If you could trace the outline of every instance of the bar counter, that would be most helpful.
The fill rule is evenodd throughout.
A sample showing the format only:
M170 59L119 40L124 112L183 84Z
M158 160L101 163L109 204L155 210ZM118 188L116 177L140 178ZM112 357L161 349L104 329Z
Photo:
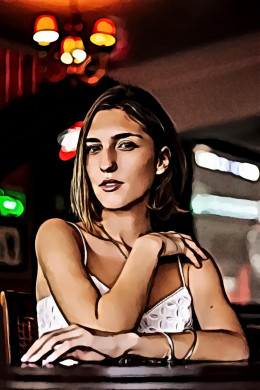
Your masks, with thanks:
M251 362L243 361L241 362L190 362L182 364L163 366L151 366L147 365L126 367L112 365L92 364L84 364L68 367L57 366L48 368L36 367L18 367L12 366L10 367L0 366L0 389L71 389L75 390L92 389L211 389L215 390L232 389L245 389L249 390L260 389L260 362Z

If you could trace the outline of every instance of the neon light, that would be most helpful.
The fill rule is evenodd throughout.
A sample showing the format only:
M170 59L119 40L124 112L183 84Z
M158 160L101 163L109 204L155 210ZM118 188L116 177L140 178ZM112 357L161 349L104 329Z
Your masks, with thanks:
M197 150L195 153L195 161L198 166L212 170L218 170L224 172L229 172L248 180L252 181L256 181L260 178L260 173L259 168L255 164L247 163L243 163L226 159L227 158L217 156L215 153L208 152L201 150Z
M3 202L3 206L7 209L14 210L16 206L16 202L14 201L9 201L7 200Z
M1 189L0 190L0 215L6 217L19 217L24 213L25 209L25 196L23 193L19 193L14 191L8 191L10 190L5 191Z
M76 153L77 145L81 128L83 124L83 122L82 121L78 121L72 126L68 129L58 134L57 139L58 143L61 145L61 149L59 152L59 157L62 161L66 161L74 157L75 157Z
M244 178L252 181L256 181L258 180L260 175L259 168L255 165L248 163L241 163L239 167L239 175Z
M76 150L79 136L79 134L80 128L79 130L75 129L69 129L69 133L65 134L61 144L65 149L64 151L70 152L71 151Z
M76 151L69 152L65 152L61 149L59 152L59 156L62 161L66 161L74 157L75 157L76 153Z
M260 219L260 201L253 201L245 199L239 199L228 197L224 197L206 194L196 194L192 197L191 206L194 214L210 214L235 218L248 219Z
M0 199L0 214L3 216L11 216L18 217L22 215L24 211L24 207L21 201L8 196L1 196Z

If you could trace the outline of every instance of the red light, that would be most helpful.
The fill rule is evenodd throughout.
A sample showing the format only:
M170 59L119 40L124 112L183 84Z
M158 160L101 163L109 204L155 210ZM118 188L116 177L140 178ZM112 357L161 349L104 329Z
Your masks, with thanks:
M75 157L76 153L76 151L66 152L64 152L61 148L59 152L59 157L62 161L66 161L74 157Z

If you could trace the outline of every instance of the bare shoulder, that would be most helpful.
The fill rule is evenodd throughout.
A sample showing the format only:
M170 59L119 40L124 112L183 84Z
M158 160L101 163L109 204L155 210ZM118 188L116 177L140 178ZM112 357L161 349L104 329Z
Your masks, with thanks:
M44 232L45 233L49 231L53 231L62 229L62 230L66 229L65 230L69 227L68 223L64 220L59 218L51 218L53 219L49 219L42 223L38 230L38 233L36 234Z
M39 228L36 236L35 243L35 247L38 260L47 259L48 252L65 253L71 253L78 254L81 258L82 243L80 239L79 235L75 228L68 224L65 220L57 218L53 218L45 221ZM56 258L56 256L52 256L52 258Z
M213 281L218 281L222 280L221 274L218 267L216 263L212 257L208 257L207 259L202 261L202 267L197 269L194 265L190 264L188 265L189 269L188 270L190 283L197 285L198 285L203 282L210 285Z
M50 239L54 239L58 236L65 235L71 235L71 234L75 229L64 220L59 218L51 218L53 219L46 220L39 228L36 237L36 243L40 240L42 240L46 238Z

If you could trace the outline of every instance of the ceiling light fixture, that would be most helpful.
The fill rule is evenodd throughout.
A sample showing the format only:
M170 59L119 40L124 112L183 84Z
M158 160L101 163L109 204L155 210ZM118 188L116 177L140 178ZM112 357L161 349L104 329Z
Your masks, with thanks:
M74 1L71 5L71 23L64 24L64 30L61 43L56 42L59 38L58 25L54 16L45 14L38 16L35 22L33 40L37 42L39 46L47 47L45 53L41 53L41 60L44 61L44 75L50 82L57 82L62 80L68 75L77 75L82 81L91 85L97 84L101 78L105 75L111 52L116 42L116 27L114 22L108 18L102 18L97 20L94 24L91 35L88 42L83 42L82 32L84 25ZM92 69L87 69L88 64L94 60L94 67L98 67L94 73ZM56 63L58 58L61 64ZM68 30L71 35L68 36Z

